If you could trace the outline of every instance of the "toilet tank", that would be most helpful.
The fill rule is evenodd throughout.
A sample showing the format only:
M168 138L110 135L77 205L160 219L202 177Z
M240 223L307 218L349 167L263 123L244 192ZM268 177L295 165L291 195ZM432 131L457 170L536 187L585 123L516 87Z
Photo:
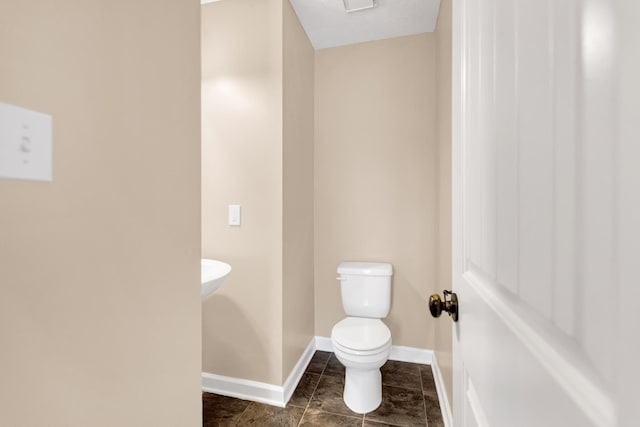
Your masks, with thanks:
M337 270L341 287L341 295L344 312L348 316L371 318L385 318L390 311L391 297L391 277L393 273L392 265L387 263L351 262L344 262L339 265Z

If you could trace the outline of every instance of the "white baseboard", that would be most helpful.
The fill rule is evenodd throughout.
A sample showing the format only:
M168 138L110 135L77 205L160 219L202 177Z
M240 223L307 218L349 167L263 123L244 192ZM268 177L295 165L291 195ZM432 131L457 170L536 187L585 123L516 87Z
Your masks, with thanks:
M431 364L434 355L432 350L423 349L411 347L401 346L392 346L391 352L389 360L423 364Z
M316 350L315 339L311 339L309 343L295 366L288 377L283 386L284 400L284 406L288 402L300 381Z
M287 404L284 401L284 391L283 387L265 383L202 372L202 390L208 392L231 397L263 403L275 406L283 407Z
M218 394L267 404L280 407L285 407L298 384L316 350L332 352L331 338L316 336L309 343L300 358L282 386L224 376L202 372L202 390ZM430 364L432 368L444 421L446 427L452 427L451 411L441 373L438 367L435 355L432 350L401 346L392 346L391 353L389 359L393 360L413 363Z
M331 339L326 337L315 336L314 340L315 342L316 350L319 351L333 352L332 344L331 343Z
M441 372L438 365L437 358L435 353L433 353L432 361L431 365L437 392L438 396L439 403L441 410L445 427L453 427L453 420L451 408L446 389Z
M314 338L309 343L295 366L282 387L265 383L202 372L202 390L208 392L267 404L280 407L285 407L299 382L316 349Z

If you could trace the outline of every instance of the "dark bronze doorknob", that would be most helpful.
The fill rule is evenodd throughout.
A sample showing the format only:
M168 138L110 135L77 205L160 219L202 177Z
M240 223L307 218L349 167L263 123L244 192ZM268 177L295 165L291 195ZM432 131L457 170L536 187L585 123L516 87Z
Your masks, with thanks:
M456 294L447 290L443 291L444 300L440 298L439 294L434 294L430 296L429 301L429 308L432 316L436 318L440 316L443 311L447 312L451 317L454 322L458 322L458 300Z

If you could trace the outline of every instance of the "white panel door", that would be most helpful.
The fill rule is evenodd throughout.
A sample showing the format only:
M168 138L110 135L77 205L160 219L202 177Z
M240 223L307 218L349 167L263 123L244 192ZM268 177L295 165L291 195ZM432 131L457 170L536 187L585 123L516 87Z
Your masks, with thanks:
M453 50L454 227L453 286L460 302L460 319L454 326L454 425L459 426L524 427L529 426L639 426L640 317L638 265L640 260L640 8L636 1L583 0L454 0Z

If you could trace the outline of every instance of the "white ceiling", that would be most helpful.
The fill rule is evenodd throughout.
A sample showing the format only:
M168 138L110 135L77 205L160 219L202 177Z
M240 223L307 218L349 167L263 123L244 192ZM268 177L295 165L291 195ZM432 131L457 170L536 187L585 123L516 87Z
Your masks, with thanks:
M384 39L435 31L439 8L441 0L377 0L378 6L374 8L349 13L345 11L343 0L289 0L292 5L314 48L320 49ZM353 4L364 3L359 0Z

